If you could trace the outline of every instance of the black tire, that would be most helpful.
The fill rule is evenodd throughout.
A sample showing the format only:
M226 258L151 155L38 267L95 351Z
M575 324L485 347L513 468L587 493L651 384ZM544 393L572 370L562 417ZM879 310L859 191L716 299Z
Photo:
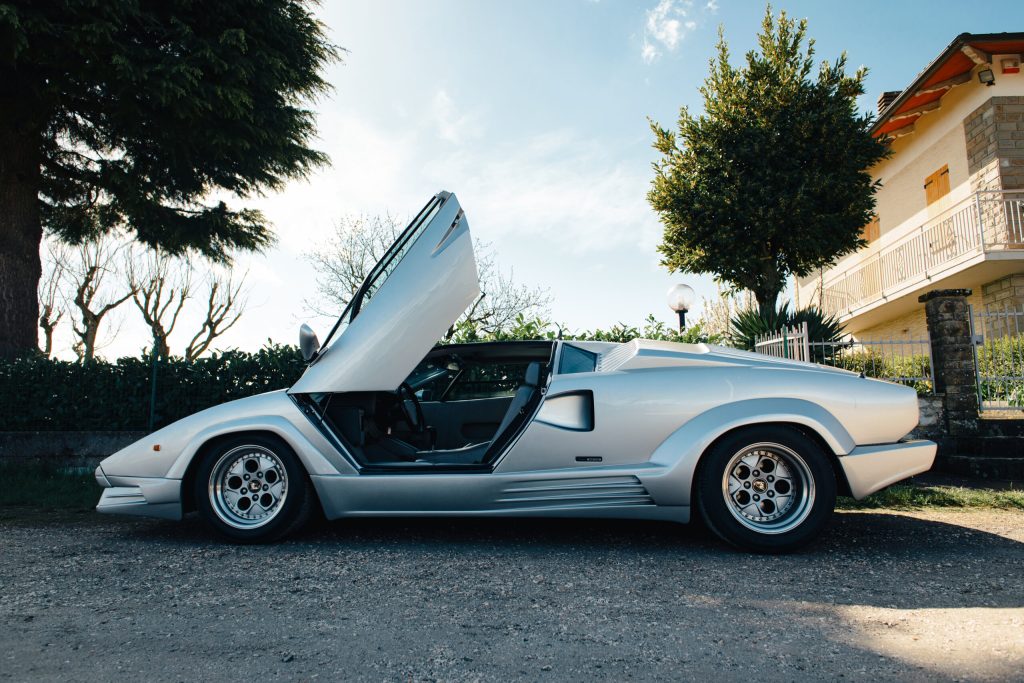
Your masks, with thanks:
M698 470L695 493L701 516L710 529L722 539L743 550L764 553L780 553L794 551L815 539L829 522L834 511L837 485L835 472L830 459L817 442L795 428L778 425L766 425L746 428L727 435L704 454ZM780 474L777 478L770 473L766 461ZM785 504L775 504L788 494Z
M220 441L205 453L196 474L193 493L197 509L202 519L217 532L232 541L242 543L266 543L280 539L300 529L310 518L317 502L317 497L305 469L292 449L281 439L267 434L240 434ZM247 521L243 519L244 514L216 490L215 482L229 476L231 472L215 473L233 461L243 461L243 467L249 467L246 458L269 463L266 476L268 482L271 477L270 470L274 470L273 477L278 485L283 483L285 494L273 504L273 513L268 519ZM254 473L252 481L255 486L255 475L263 477L265 473L261 470ZM263 491L253 490L252 497L263 495ZM256 504L250 502L247 507L254 510ZM237 498L250 498L249 492ZM282 469L285 476L281 478L277 471ZM247 487L249 474L245 474ZM225 483L222 488L229 489Z

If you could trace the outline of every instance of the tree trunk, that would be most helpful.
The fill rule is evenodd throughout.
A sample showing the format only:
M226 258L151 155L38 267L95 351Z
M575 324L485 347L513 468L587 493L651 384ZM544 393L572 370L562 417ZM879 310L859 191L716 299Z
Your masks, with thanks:
M758 310L762 317L766 317L775 311L778 297L780 291L766 288L758 288L754 290L755 299L758 305Z
M0 358L10 358L37 350L39 313L37 290L41 275L40 246L42 238L38 195L40 184L38 132L15 124L0 112Z
M100 319L92 316L85 324L85 330L83 335L81 335L82 349L82 361L87 363L93 360L95 356L95 348Z

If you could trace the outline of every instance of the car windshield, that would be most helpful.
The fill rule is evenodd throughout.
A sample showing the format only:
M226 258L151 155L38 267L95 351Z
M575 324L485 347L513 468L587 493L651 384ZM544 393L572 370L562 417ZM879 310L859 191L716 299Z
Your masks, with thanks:
M322 345L324 349L334 336L340 336L348 326L365 307L395 269L418 238L430 223L448 197L447 192L436 196L423 208L389 248L370 272L359 289L349 302Z

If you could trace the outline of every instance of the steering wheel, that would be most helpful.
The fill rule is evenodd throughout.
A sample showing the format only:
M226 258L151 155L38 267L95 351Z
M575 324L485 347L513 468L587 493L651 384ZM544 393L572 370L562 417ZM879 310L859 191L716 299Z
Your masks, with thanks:
M415 433L424 433L426 430L426 424L421 405L419 400L412 388L408 383L403 382L399 388L399 406L406 422ZM406 400L410 401L413 405L415 417L410 412Z

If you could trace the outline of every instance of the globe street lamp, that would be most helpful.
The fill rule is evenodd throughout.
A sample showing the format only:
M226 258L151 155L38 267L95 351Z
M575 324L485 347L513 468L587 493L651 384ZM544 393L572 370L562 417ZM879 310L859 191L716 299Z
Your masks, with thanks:
M680 334L685 328L685 315L693 303L694 295L694 291L690 286L680 283L669 289L667 295L669 307L678 314L679 322L679 328Z

